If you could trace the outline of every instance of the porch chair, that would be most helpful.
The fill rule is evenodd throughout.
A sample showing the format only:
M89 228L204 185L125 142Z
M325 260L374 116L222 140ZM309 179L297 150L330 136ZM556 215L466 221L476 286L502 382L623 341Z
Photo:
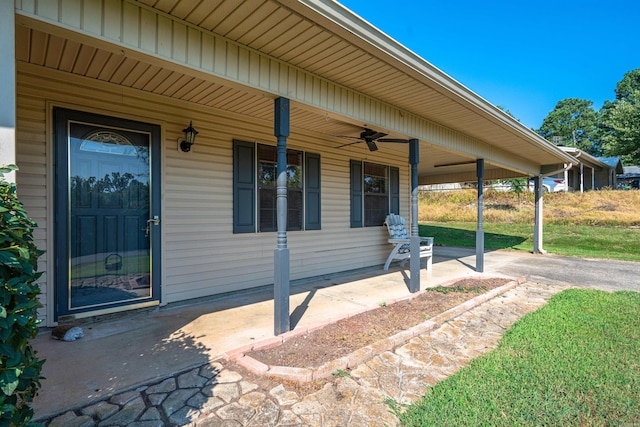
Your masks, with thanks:
M385 222L390 237L387 241L395 246L389 255L384 266L384 270L388 270L390 263L394 260L401 260L402 267L410 256L410 236L407 231L405 224L405 219L399 215L391 213L387 216ZM432 266L433 244L433 237L423 237L420 243L420 258L427 258L427 271L431 270Z

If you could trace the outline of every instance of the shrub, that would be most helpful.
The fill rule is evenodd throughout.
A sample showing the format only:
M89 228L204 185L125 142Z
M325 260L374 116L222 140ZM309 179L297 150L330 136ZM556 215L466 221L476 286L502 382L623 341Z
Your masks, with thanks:
M37 261L42 252L36 248L32 238L33 228L37 226L27 215L17 196L15 184L6 181L4 174L17 169L14 165L0 167L0 353L0 426L22 426L28 424L33 415L33 410L30 406L40 386L40 374L44 360L38 360L36 352L28 342L38 334L37 309L39 305L37 297L40 291L38 285L34 283L42 273L37 273Z

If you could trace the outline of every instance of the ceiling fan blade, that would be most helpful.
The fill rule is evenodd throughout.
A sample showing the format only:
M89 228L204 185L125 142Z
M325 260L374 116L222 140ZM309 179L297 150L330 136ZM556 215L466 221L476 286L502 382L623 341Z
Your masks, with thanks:
M399 143L408 143L409 141L408 139L392 138L380 138L376 140L380 142Z
M373 140L377 140L384 137L385 136L387 136L387 134L382 132L375 132L374 134L368 137L368 138Z
M370 151L377 151L378 149L378 148L374 141L370 139L368 139L365 141Z
M335 148L341 148L349 146L360 143L363 141L359 139L356 141L355 141L341 145Z

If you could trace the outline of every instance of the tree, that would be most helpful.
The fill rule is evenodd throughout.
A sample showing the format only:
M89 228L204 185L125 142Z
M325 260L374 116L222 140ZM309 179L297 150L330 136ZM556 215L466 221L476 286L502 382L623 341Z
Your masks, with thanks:
M620 156L623 162L630 165L640 164L640 68L626 73L615 89L616 99L612 102L606 101L600 112L600 134L605 154L612 156Z
M592 155L601 155L601 149L598 137L598 119L596 111L592 108L593 102L576 98L568 98L558 102L553 111L551 111L543 121L542 125L537 131L541 136L553 142L557 145L572 146L580 149Z

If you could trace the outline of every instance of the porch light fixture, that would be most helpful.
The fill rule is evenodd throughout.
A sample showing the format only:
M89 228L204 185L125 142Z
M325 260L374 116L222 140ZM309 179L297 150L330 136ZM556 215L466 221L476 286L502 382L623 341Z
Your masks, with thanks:
M186 139L180 142L180 149L184 152L188 152L191 150L191 146L195 143L196 136L199 132L195 130L192 126L192 121L190 121L189 127L183 129L184 134Z

